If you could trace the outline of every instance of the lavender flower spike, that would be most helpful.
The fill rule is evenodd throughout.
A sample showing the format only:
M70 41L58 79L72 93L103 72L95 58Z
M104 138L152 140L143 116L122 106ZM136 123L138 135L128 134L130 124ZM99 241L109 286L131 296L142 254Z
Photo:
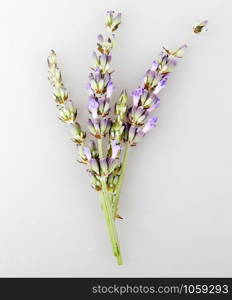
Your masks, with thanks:
M88 137L78 122L77 107L69 97L68 92L64 85L61 73L57 61L56 53L53 49L47 59L48 65L48 78L51 84L53 97L58 109L58 116L60 120L68 125L72 140L76 145L79 162L85 165L91 178L91 187L98 192L100 205L103 212L108 233L113 253L119 265L123 263L117 230L116 219L123 219L119 214L119 201L130 149L140 143L150 130L156 127L158 119L152 115L159 108L161 91L167 86L168 78L173 72L178 62L182 57L187 46L186 43L173 51L163 47L160 53L145 73L142 80L132 92L132 104L128 104L128 94L124 88L113 107L111 100L115 87L113 82L112 51L116 45L115 32L121 23L121 14L109 10L106 15L105 26L108 32L104 35L100 34L97 37L96 49L93 53L88 82L87 84L88 100L87 108L90 116L87 121ZM207 20L194 24L193 33L198 34L206 30L208 22ZM87 137L89 140L87 147L86 143ZM111 117L109 112L113 112Z

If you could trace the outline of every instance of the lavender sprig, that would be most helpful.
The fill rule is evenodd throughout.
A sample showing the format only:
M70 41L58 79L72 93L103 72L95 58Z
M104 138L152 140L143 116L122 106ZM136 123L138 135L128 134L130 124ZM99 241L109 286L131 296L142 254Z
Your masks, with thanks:
M53 49L48 58L48 75L53 91L53 96L58 108L58 118L69 126L72 140L77 146L79 162L86 165L92 181L91 185L99 194L102 208L111 242L113 252L117 260L118 264L122 264L121 252L115 222L117 218L121 218L118 213L119 200L130 148L136 146L147 133L152 129L156 127L158 118L152 114L159 107L160 103L159 93L167 84L168 78L173 71L179 59L182 58L186 45L184 45L173 51L164 48L144 76L139 86L132 93L132 104L128 107L128 96L126 90L122 91L120 96L115 105L113 117L109 117L111 106L111 100L113 92L115 88L112 79L113 70L111 64L112 58L111 53L115 45L115 32L121 23L121 13L116 14L114 11L108 11L107 14L105 24L108 34L104 36L100 33L97 38L97 49L93 54L93 61L87 87L88 93L88 109L90 116L87 122L88 129L91 136L88 146L86 144L86 134L82 129L77 120L78 114L77 109L72 100L69 99L67 91L63 83L61 73L58 67L56 55ZM198 34L207 30L207 20L196 23L193 28L193 33Z
M106 19L106 24L109 34L104 38L102 34L98 35L97 50L99 51L93 53L93 59L92 70L89 76L89 82L87 86L89 97L88 109L91 117L88 121L88 128L92 136L97 139L98 145L98 157L90 159L90 167L89 171L97 182L97 184L92 185L96 190L100 192L101 204L104 213L109 234L114 254L117 258L118 264L122 264L121 252L117 234L112 206L112 201L111 192L117 184L117 180L120 169L119 155L121 151L121 147L117 142L112 140L109 144L107 153L105 154L103 141L109 134L112 127L112 121L109 117L110 107L110 100L114 89L114 85L112 81L111 75L113 71L111 64L111 52L115 44L115 36L112 32L116 30L121 22L121 14L114 15L116 14L112 11L108 11Z

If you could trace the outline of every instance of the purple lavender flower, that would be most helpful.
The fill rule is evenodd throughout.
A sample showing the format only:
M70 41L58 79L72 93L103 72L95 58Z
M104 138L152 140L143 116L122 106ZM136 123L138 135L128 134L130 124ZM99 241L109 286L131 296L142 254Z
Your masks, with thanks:
M143 88L150 91L151 90L155 89L154 88L162 78L163 75L158 72L159 71L148 70L146 73L145 77L143 78L142 85Z
M158 83L154 90L154 92L156 95L166 86L168 77L168 74L164 76Z
M133 100L133 106L138 106L139 101L141 96L142 96L144 91L143 88L137 88L136 90L132 92Z
M111 80L111 75L113 71L111 67L111 52L115 43L114 32L118 27L121 22L121 13L115 14L114 11L107 11L106 26L110 33L104 37L100 34L97 39L97 49L99 52L93 52L93 63L89 77L89 81L87 88L89 96L88 109L91 117L87 122L90 133L97 139L97 143L91 140L88 148L85 143L86 133L82 131L80 125L77 121L77 109L71 100L68 100L68 93L63 83L61 73L58 67L55 52L51 51L48 61L49 72L48 76L53 90L53 95L57 104L59 112L58 113L61 120L69 125L73 141L77 144L78 154L78 158L81 163L87 164L88 168L88 172L92 178L92 186L96 191L100 191L100 201L104 214L112 245L113 252L117 259L118 264L122 265L122 260L115 222L115 218L121 218L118 213L118 206L123 178L125 172L129 146L135 146L151 129L155 128L158 120L156 116L151 117L147 120L151 112L159 106L160 100L157 95L166 86L168 77L176 65L179 58L181 58L187 45L183 45L176 50L169 50L164 47L157 60L153 61L151 67L146 73L141 84L132 92L133 100L133 105L128 108L127 102L128 98L127 93L123 91L115 105L114 116L113 122L108 116L110 111L110 99L114 90L114 86ZM197 34L205 30L208 20L196 23L192 31ZM108 135L108 139L106 143L102 139Z
M106 92L106 96L107 98L111 98L113 91L115 88L114 84L110 81L107 86Z
M159 71L162 74L167 74L173 71L173 70L177 63L177 60L175 58L169 57L166 63L162 65L162 66Z
M105 119L101 119L99 118L97 119L92 119L94 120L89 119L87 122L90 133L98 139L100 139L106 136L107 133L109 132L112 122L110 118Z
M89 99L88 109L89 111L92 115L93 119L97 119L98 117L98 112L99 102L92 96L90 96Z
M96 159L92 158L93 159L90 159L89 163L91 170L92 171L98 175L100 175L100 170L98 161Z
M153 61L152 64L151 70L154 71L156 71L158 67L158 65L159 65L157 61Z
M101 43L104 41L103 35L101 34L100 33L97 37L98 42Z
M112 140L111 143L111 153L112 151L111 156L112 159L116 159L116 158L120 152L121 151L121 147L116 140Z
M141 106L145 109L147 109L149 112L158 107L160 101L156 94L149 92L146 90L144 90L143 94L140 99L139 104Z
M158 118L156 116L152 116L154 117L150 118L144 126L142 130L143 133L145 134L153 128L157 127L156 126L156 122L157 124Z
M107 72L110 73L113 71L110 64L112 56L110 55L103 54L98 56L95 51L94 53L93 51L93 70L95 70L99 69L103 74Z
M139 126L143 125L145 120L148 115L148 114L147 110L142 107L143 106L139 106L137 107L134 106L129 109L128 118L128 119L132 125Z
M102 176L109 176L114 170L117 166L118 165L118 161L116 159L108 158L102 158L104 159L100 159L101 173Z
M99 68L98 68L93 72L95 73L90 73L89 77L90 81L90 86L94 94L101 94L101 95L105 93L107 88L107 86L110 81L110 76L108 73L102 74Z

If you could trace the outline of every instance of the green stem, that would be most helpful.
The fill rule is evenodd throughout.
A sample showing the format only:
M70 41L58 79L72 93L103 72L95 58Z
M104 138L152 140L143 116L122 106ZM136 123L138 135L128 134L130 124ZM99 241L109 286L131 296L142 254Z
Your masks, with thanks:
M107 190L107 187L106 178L102 177L101 180L102 186L102 190L100 193L101 202L101 206L103 210L107 227L112 247L114 255L116 256L118 264L121 265L123 264L121 255L120 246L117 233L114 216L111 203L110 194ZM99 158L103 158L103 153L102 140L100 139L99 138L98 143Z
M116 188L114 200L113 205L113 213L116 219L116 215L118 210L118 206L120 198L121 188L122 190L122 185L126 169L128 156L129 152L129 148L130 148L129 144L127 143L125 147L124 156L123 158L121 171L118 183Z

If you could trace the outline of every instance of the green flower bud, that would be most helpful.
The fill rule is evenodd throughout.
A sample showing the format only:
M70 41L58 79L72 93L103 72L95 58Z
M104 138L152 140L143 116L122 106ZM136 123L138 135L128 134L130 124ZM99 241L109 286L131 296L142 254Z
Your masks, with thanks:
M65 102L64 106L61 107L58 112L58 116L60 120L66 123L73 123L75 121L77 114L77 110L72 101L70 100L66 102Z
M78 144L82 144L86 136L86 133L82 131L82 130L79 123L75 122L76 123L70 123L70 130L72 137L73 142Z
M64 104L65 102L68 98L68 93L66 89L67 88L61 87L57 87L55 86L53 90L53 94L55 102L58 104Z

